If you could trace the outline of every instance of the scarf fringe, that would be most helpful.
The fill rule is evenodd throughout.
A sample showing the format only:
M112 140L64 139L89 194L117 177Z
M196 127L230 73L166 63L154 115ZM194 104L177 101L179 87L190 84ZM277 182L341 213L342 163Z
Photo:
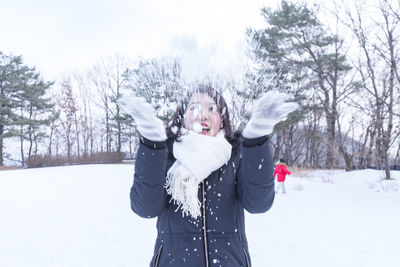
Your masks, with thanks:
M183 165L179 164L180 165L173 165L167 175L165 187L168 194L172 196L171 201L179 207L174 211L178 211L181 207L183 217L189 215L196 219L196 218L200 216L200 211L201 203L197 197L199 184L196 179Z

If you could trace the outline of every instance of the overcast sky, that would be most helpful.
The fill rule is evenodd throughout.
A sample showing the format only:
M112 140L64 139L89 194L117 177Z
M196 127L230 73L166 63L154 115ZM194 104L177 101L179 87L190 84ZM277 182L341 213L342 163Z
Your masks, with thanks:
M0 51L23 56L26 64L34 66L48 79L56 79L59 74L74 71L81 72L92 66L102 58L116 54L135 59L179 55L188 61L201 72L213 66L218 68L220 72L231 72L241 62L245 43L245 27L259 27L264 23L259 10L264 6L275 6L280 1L244 0L134 0L56 0L1 0L0 16Z

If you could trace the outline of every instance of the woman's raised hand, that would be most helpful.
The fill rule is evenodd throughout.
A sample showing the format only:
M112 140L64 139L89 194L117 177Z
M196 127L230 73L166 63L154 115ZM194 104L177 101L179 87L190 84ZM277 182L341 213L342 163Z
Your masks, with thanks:
M162 121L156 115L154 108L150 104L146 102L144 98L137 97L131 94L125 94L117 101L123 109L132 116L136 123L137 129L142 136L152 141L157 142L165 141L167 138L164 125Z
M275 125L281 121L286 120L288 114L298 109L299 105L294 102L288 102L289 98L287 94L270 91L265 94L258 100L256 102L249 121L242 132L242 136L246 138L255 138L267 135L272 133Z

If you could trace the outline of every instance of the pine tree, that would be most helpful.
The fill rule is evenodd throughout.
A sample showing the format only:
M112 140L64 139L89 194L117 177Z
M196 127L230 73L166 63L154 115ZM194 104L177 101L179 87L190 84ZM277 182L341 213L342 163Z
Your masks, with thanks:
M276 86L279 90L289 92L295 95L307 94L310 100L316 93L321 102L317 103L322 106L325 114L327 134L327 145L326 166L332 168L334 163L335 135L336 124L338 116L337 106L340 96L344 94L343 90L353 89L353 87L340 87L339 80L343 78L350 69L345 57L341 50L342 41L337 35L328 33L316 16L315 12L304 4L294 4L287 1L282 1L280 6L276 11L269 8L262 9L262 14L267 24L266 29L256 30L249 30L248 34L254 44L254 53L262 64L261 76L270 76L275 77Z
M17 93L19 85L19 77L23 74L22 61L21 57L8 56L0 52L0 166L3 166L4 143L4 139L15 136L18 134L11 126L13 122L17 116L15 113L15 108L17 104L15 97Z
M34 143L37 151L37 145L40 138L45 136L45 131L40 130L41 126L47 125L50 115L44 113L52 106L49 99L45 97L46 91L52 84L52 82L46 82L41 79L39 74L36 70L23 64L22 56L5 55L0 51L0 166L3 166L4 143L4 139L12 137L19 137L21 141L21 154L23 164L24 162L24 140L29 140L29 150L28 155L29 157L32 153Z
M51 99L46 97L47 91L53 83L44 81L40 78L40 74L36 72L33 67L26 72L18 94L18 100L20 112L18 119L15 123L20 125L21 155L23 165L24 163L23 141L26 140L29 142L29 147L27 156L30 157L37 154L39 139L46 137L47 129L42 126L48 126L52 117L51 109L53 106Z

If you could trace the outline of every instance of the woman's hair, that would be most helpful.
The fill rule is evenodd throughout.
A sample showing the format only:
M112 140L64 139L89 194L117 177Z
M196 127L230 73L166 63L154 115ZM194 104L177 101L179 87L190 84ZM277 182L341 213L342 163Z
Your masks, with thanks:
M223 97L219 92L209 85L200 85L195 89L189 91L185 97L184 96L177 108L175 113L171 119L168 123L167 130L167 134L169 138L174 138L176 142L181 135L182 137L181 129L184 125L184 114L188 106L189 102L193 95L200 93L206 94L214 100L221 115L222 129L224 130L226 139L229 140L232 138L232 129L230 121L228 107Z

